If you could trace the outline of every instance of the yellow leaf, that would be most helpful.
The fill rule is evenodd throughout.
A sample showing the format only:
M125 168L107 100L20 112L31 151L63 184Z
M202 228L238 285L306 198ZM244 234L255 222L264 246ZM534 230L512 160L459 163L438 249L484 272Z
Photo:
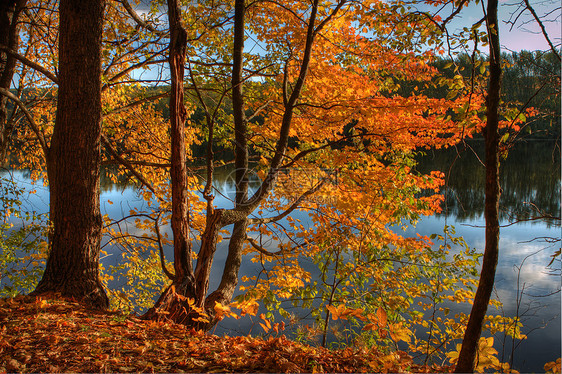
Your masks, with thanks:
M479 341L478 348L477 365L475 365L475 371L480 372L484 372L486 368L490 367L492 368L496 368L500 366L500 362L496 356L498 352L493 348L494 338L492 337L485 338L481 337Z
M561 358L559 358L555 361L549 362L544 365L544 368L545 372L550 373L560 373L561 371Z
M456 351L449 352L445 355L449 358L449 362L452 364L457 364L455 363L459 360L458 359L462 345L463 344L457 344L456 347Z
M410 342L410 338L412 333L408 328L403 326L403 323L399 323L394 325L389 326L389 330L391 338L396 342L400 341L409 342Z
M259 323L262 328L263 328L265 332L268 332L271 328L271 322L264 316L266 315L262 313L261 315L260 313L260 318L265 322L263 323Z
M40 308L46 308L44 307L48 306L48 301L44 299L41 299L39 303Z
M225 306L218 302L215 302L215 304L214 309L216 318L221 319L225 318L226 317L230 317L239 318L238 315L231 311L230 307L229 306Z

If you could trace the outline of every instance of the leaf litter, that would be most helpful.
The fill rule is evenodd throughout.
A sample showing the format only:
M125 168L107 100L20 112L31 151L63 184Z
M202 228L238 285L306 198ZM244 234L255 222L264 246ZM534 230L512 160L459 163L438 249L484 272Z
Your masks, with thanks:
M407 354L399 351L389 355L378 352L374 349L350 348L332 350L291 341L283 335L266 338L240 336L234 337L221 337L172 323L148 321L114 312L90 310L78 303L57 298L48 299L21 296L14 298L0 300L0 372L80 372L84 373L105 372L330 372L425 372L450 371L452 367L431 367L415 365Z

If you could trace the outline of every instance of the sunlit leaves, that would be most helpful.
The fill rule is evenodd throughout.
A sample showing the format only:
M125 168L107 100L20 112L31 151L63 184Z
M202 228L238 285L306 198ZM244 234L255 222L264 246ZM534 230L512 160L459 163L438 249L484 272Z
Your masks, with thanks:
M497 357L498 351L493 348L494 338L492 337L484 338L486 337L481 337L478 343L477 352L477 356L475 359L475 371L481 373L485 372L485 369L492 369L510 372L509 365L500 363ZM461 344L457 344L457 352L454 351L447 354L451 362L454 363L458 360Z
M561 372L561 360L559 357L556 361L550 362L545 364L544 367L545 372L550 373L557 373Z
M226 317L231 317L238 318L238 316L236 313L232 312L230 307L228 306L224 306L220 303L216 301L214 308L215 313L215 317L220 320Z
M301 1L248 3L246 24L248 41L245 51L243 76L249 144L258 184L265 179L283 121L291 116L288 147L280 152L285 158L277 172L273 191L250 216L249 239L243 253L261 267L259 273L243 276L241 290L247 292L231 304L218 302L210 307L218 319L242 315L257 316L260 301L270 310L258 322L266 333L280 333L282 325L273 321L273 312L290 319L287 303L311 312L313 326L301 326L301 339L309 339L314 333L331 334L345 344L381 349L385 354L370 369L401 370L406 358L395 350L398 342L407 343L411 351L439 361L461 332L465 314L451 315L450 304L470 301L478 256L449 232L434 238L401 236L401 231L440 209L442 174L421 175L415 171L414 153L420 149L451 146L480 129L484 121L481 110L483 102L481 79L470 80L460 68L445 78L432 64L441 48L434 20L415 16L405 3L376 1L346 2L340 10L333 1L319 1L313 50L301 94L290 108L287 100L304 74L302 67L310 3ZM162 269L161 248L171 245L171 239L159 231L169 224L170 192L168 173L170 159L165 88L145 87L131 71L154 65L153 74L164 66L165 24L159 22L162 10L155 1L144 19L162 32L154 32L131 21L119 2L108 4L104 56L104 135L117 154L144 177L138 192L147 205L114 222L106 221L105 238L122 251L117 264L101 275L106 286L121 280L122 284L110 290L113 306L132 313L151 306L155 297L170 281ZM190 151L207 140L213 123L215 145L221 152L211 164L229 163L233 132L230 106L232 13L231 2L183 2L183 21L189 34L186 88L189 125L184 143ZM189 220L194 245L205 230L207 207L199 192L205 178L197 174L194 154L189 154ZM41 81L27 80L37 88L34 115L48 137L54 120L55 91ZM45 170L45 161L35 142L24 142L19 158L34 170ZM130 169L109 152L104 152L104 160L115 167L107 172L113 182L136 179ZM51 61L56 55L54 27L38 47ZM490 320L487 329L521 337L518 324L504 328L501 320ZM506 110L505 119L514 130L525 114ZM187 309L200 310L200 321L207 321L199 300L181 299ZM486 75L485 63L474 64L477 74ZM144 344L137 353L148 354L155 346ZM24 127L18 130L23 141L32 134ZM295 214L273 219L294 207ZM421 339L415 329L430 330ZM316 267L319 277L313 279L310 267ZM296 215L308 213L308 221L298 219ZM212 191L220 194L216 178ZM435 95L436 86L448 93ZM243 356L247 346L236 347ZM421 50L430 44L435 50Z
M26 211L24 205L29 193L17 185L16 180L2 176L0 180L0 189L2 193L0 199L0 297L7 297L32 291L42 274L49 249L46 241L47 232L44 215L39 215L34 211Z

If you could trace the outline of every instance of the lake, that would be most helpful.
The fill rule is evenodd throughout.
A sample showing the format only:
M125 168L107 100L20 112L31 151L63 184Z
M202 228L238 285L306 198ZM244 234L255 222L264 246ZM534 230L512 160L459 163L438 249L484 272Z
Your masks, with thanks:
M517 145L502 162L501 184L502 188L501 208L500 257L497 270L495 295L503 304L503 313L507 316L519 315L523 323L523 331L529 338L519 343L514 350L514 368L522 372L541 372L545 363L560 357L561 345L561 334L560 263L559 259L549 268L550 257L560 246L560 220L533 219L540 214L560 217L560 147L555 142L543 141L531 141ZM484 167L477 159L483 159L481 142L473 141L466 150L462 147L436 152L428 151L424 156L420 156L418 170L425 172L432 170L442 170L448 177L443 191L446 197L443 212L435 216L422 218L415 229L411 227L406 233L428 235L442 232L445 225L455 226L457 234L463 236L470 247L482 251L484 247ZM101 201L102 213L117 219L127 214L132 207L141 208L147 204L131 186L113 185L105 180L103 184ZM25 172L12 172L12 177L18 180L18 185L37 190L37 194L26 194L22 200L24 209L44 213L48 211L48 190L40 185L32 185ZM255 323L248 319L236 320L229 319L221 322L214 332L218 334L247 334ZM220 266L225 260L226 252L219 247L213 269L210 290L219 283L221 271ZM507 362L512 351L511 342L502 343L496 339L496 349L500 352L499 359ZM242 266L240 275L253 275L256 271L256 264L245 262ZM106 267L117 264L120 256L114 254L102 260ZM222 186L224 194L228 194L233 185L225 181ZM226 204L227 200L218 196L215 202L219 205Z
M496 274L495 293L502 303L505 315L510 316L520 315L524 326L523 332L529 336L516 348L514 356L514 367L521 372L542 372L544 362L555 360L561 355L561 326L560 319L561 305L560 288L561 284L560 261L555 262L549 269L550 256L560 247L561 230L560 225L560 144L553 141L530 141L516 146L501 163L501 179L502 195L500 200L501 220L499 261ZM452 149L435 153L430 152L420 160L420 170L438 169L449 175L444 212L434 217L425 218L416 228L419 233L433 233L445 224L454 225L458 234L463 236L470 246L483 251L484 245L484 167L477 159L483 160L483 145L478 142L469 142L470 146L476 151L476 155L470 150L463 151ZM532 220L540 214L557 216L559 220ZM501 354L500 347L496 343L496 347ZM510 345L506 352L511 353Z

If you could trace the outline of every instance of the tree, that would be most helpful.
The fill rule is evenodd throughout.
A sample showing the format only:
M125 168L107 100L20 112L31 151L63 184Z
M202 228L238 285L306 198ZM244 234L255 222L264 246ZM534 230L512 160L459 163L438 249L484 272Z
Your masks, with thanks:
M108 300L99 278L99 257L102 222L99 203L99 184L101 157L100 149L101 139L101 41L105 1L101 0L68 1L62 0L59 6L60 19L59 34L59 85L56 120L50 150L46 160L50 186L50 217L53 227L50 236L50 251L44 274L33 294L53 292L78 299L92 306L104 308L108 307Z
M9 90L12 88L12 79L14 75L16 66L16 58L3 49L5 48L12 51L17 51L19 43L19 19L27 0L11 0L0 3L0 46L4 47L0 51L0 89ZM5 95L0 95L0 156L2 160L5 158L10 138L14 129L14 118L9 118L7 104L9 98Z
M485 341L481 336L482 329L493 290L496 270L499 254L500 227L499 222L499 201L501 193L499 174L501 154L509 147L510 132L517 134L520 126L514 125L520 116L525 120L524 114L530 103L548 83L543 83L540 88L533 87L534 93L529 96L527 91L521 108L515 109L515 117L510 111L509 105L514 103L505 103L501 101L502 77L503 70L500 49L500 43L498 13L498 2L494 0L489 0L486 9L484 18L485 22L488 47L488 85L486 95L486 125L483 129L485 145L485 164L486 168L484 217L486 221L485 236L485 248L481 273L472 308L465 332L456 367L454 372L474 372L477 351L481 342ZM549 57L560 62L560 56L547 33L543 22L528 1L526 0L518 4L518 10L512 14L512 19L507 22L514 25L518 18L527 10L531 13L533 21L537 23L550 48ZM533 78L537 79L549 69L538 65L539 74L533 74ZM503 127L504 134L500 137L500 131ZM554 78L559 81L559 77Z
M431 84L436 71L428 65L431 54L417 55L398 42L376 44L353 26L354 21L383 41L389 35L385 22L393 22L396 8L375 3L366 5L343 0L333 4L326 2L280 4L235 2L233 9L215 2L194 4L184 15L198 15L183 22L193 27L187 48L191 82L190 91L204 113L208 151L206 159L207 171L203 196L208 202L203 210L196 195L189 193L189 214L175 215L175 207L184 199L173 191L185 191L184 172L173 171L177 156L172 156L172 228L178 218L187 221L201 244L192 274L185 258L191 251L189 245L183 243L187 235L174 232L175 262L171 285L166 288L155 306L148 311L146 318L171 318L178 322L208 328L216 322L215 312L230 303L236 289L243 254L253 253L272 259L277 257L252 237L268 235L280 241L279 261L267 287L276 288L273 282L284 280L286 285L300 282L305 273L298 263L298 256L311 251L331 232L330 225L343 225L350 229L341 231L352 236L344 241L357 251L371 239L383 247L398 238L384 225L412 220L437 208L438 196L415 199L406 197L422 188L436 188L438 178L410 174L409 155L416 147L453 145L463 133L459 129L465 127L467 135L476 128L479 119L472 114L480 102L475 95L469 101L461 95L453 100L433 99L419 93L402 97L395 94L404 80L420 87ZM216 115L226 93L230 96L231 110L221 128L224 139L233 149L235 193L231 210L214 207L212 196ZM181 87L174 88L182 75L174 60L182 60L182 51L171 42L169 51L172 74L172 155L177 144L173 130L184 109L178 100ZM227 256L218 288L209 294L209 277L217 245L229 231ZM292 224L290 234L280 223L297 209L308 210L314 218L318 229L309 231ZM335 204L325 204L312 198L337 192L328 170L341 172L342 200ZM248 31L257 35L267 53L263 56L244 52L245 35ZM172 42L179 29L174 3L168 9ZM416 18L400 28L407 34L421 25L431 28L431 22ZM259 175L259 186L250 194L249 184L251 175ZM232 35L232 50L226 51L225 35ZM399 187L392 180L398 175L404 179ZM260 161L256 166L250 164L250 154ZM215 14L212 22L201 21L210 14ZM450 111L458 114L459 121L451 120ZM199 184L195 177L190 177L189 186ZM353 228L361 227L356 238ZM258 292L250 297L266 297ZM349 46L350 37L358 42ZM176 245L187 249L178 252ZM195 27L200 21L202 29Z
M146 317L150 318L162 304L174 312L173 319L183 322L188 318L190 312L183 307L182 299L176 296L195 298L196 289L192 263L192 250L189 236L190 232L189 221L188 181L185 144L185 127L187 112L184 102L184 92L183 85L185 60L186 62L187 33L182 25L181 16L181 8L176 0L168 0L168 15L170 32L169 51L168 59L171 75L171 92L169 102L170 117L171 161L170 175L172 192L172 229L174 237L174 274L167 274L173 281L157 302L155 308L148 312Z
M489 66L490 72L488 90L486 101L486 126L483 130L485 141L486 184L485 193L485 218L486 222L485 243L485 248L480 279L473 304L455 371L460 373L473 372L475 359L484 319L493 290L496 269L499 253L499 200L500 196L499 173L499 115L501 80L501 61L498 16L497 17L498 4L497 0L489 0L487 5L486 26L488 31L489 45Z

